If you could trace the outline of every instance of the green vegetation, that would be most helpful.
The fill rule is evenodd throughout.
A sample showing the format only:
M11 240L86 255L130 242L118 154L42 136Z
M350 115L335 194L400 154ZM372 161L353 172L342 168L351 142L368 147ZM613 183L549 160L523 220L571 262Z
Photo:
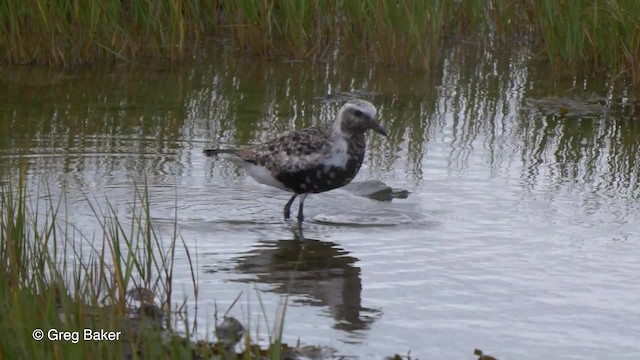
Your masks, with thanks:
M209 46L205 40L209 35L230 36L238 49L265 56L279 55L301 59L331 60L338 56L361 54L375 62L395 66L429 68L441 45L463 39L488 45L521 43L530 44L533 52L542 55L559 68L598 70L611 70L616 75L629 75L640 83L640 3L634 0L599 1L595 0L500 0L486 1L464 0L456 1L364 0L360 1L288 0L132 0L88 1L83 3L60 0L6 0L0 7L0 22L3 34L0 40L0 53L4 61L16 63L44 63L67 66L107 58L167 57L179 61L194 51Z
M629 73L636 84L640 83L640 2L632 0L599 1L595 0L584 1L578 0L557 1L547 0L531 1L528 11L531 24L534 24L536 39L542 43L541 50L554 65L565 67L609 68L617 76Z
M168 57L174 60L182 59L190 48L196 45L203 35L213 32L216 18L216 1L194 0L123 0L102 1L98 0L83 1L51 0L8 0L0 3L0 24L3 33L0 39L0 52L4 61L16 63L44 63L52 65L66 66L90 62L103 58L115 58L126 59L151 56L156 57Z
M114 208L109 205L105 213L93 206L103 239L99 245L82 236L65 217L60 217L64 201L44 200L46 204L37 204L40 193L32 197L19 180L17 188L5 184L0 188L0 310L3 319L0 323L0 358L69 359L116 358L230 358L236 342L241 341L244 349L243 358L264 359L280 359L281 353L294 351L281 342L284 311L276 322L276 331L270 339L272 345L266 350L252 344L248 333L237 320L225 316L225 321L233 326L216 326L218 343L189 341L189 324L183 320L187 333L182 336L172 329L175 319L184 315L185 304L171 304L174 256L176 247L183 246L190 264L189 250L180 239L176 225L170 240L164 243L151 224L148 191L136 189L135 197L130 205L131 223L121 223ZM87 341L85 329L111 331L101 337L116 341ZM195 268L191 267L194 293L197 298ZM37 329L43 330L43 340L35 341ZM67 341L49 341L50 337L61 339L68 335Z
M551 62L560 67L587 66L597 68L609 68L619 73L629 70L640 81L640 3L633 0L596 1L512 0L482 1L469 0L453 1L397 1L393 0L329 1L316 0L300 1L222 0L222 13L227 20L232 37L240 47L261 54L271 55L277 51L301 58L319 57L326 58L335 50L343 54L365 54L374 61L389 65L429 68L441 44L464 39L491 45L500 43L510 45L515 42L531 44L534 52L544 54Z

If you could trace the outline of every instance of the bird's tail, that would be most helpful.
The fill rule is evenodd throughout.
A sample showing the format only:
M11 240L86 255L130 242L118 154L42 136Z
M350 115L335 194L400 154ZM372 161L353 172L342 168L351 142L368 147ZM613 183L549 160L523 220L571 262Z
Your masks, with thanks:
M236 152L236 150L232 149L206 149L202 152L207 156L216 156L219 154L235 154Z

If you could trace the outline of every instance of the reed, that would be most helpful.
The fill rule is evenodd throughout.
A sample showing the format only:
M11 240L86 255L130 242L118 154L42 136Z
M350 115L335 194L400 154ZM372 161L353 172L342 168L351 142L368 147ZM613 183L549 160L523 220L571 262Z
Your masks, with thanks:
M181 245L176 235L168 244L162 242L150 226L148 193L136 191L136 197L131 206L133 217L130 225L122 224L111 206L105 213L94 206L104 240L100 245L86 239L70 225L68 219L60 215L65 202L49 200L42 206L32 198L19 180L17 189L5 184L1 189L0 208L0 307L4 320L0 324L4 336L0 340L1 357L34 358L91 358L100 357L119 358L133 353L161 356L183 352L186 347L173 344L174 339L163 341L162 327L168 328L170 315L175 306L171 304L173 257L175 247ZM84 329L119 331L118 341L83 341ZM51 336L58 336L58 331L78 332L80 338L63 341L49 341L49 329L55 329ZM148 294L139 308L132 307L132 293ZM32 335L35 329L43 329L45 338L37 342ZM146 319L157 326L149 328L140 324Z
M510 46L514 43L529 43L533 52L544 56L559 69L611 70L621 75L629 73L636 81L640 81L640 27L640 4L632 0L616 0L604 2L595 0L569 0L565 1L541 0L448 1L442 0L427 1L391 0L333 1L308 0L304 1L221 0L221 10L227 20L226 27L239 48L258 54L269 56L279 55L301 59L318 58L326 60L356 54L363 55L372 62L399 67L429 68L438 55L438 49L445 43L458 42L462 39L491 46Z
M168 1L148 0L71 1L59 0L8 0L0 3L0 22L3 28L3 34L0 38L0 52L4 61L15 63L43 63L58 66L69 66L91 62L105 58L131 59L145 56L167 57L173 60L181 60L193 44L197 43L201 37L213 31L217 14L217 2L200 0L172 0Z
M76 359L99 358L190 358L217 356L236 358L231 348L221 343L192 342L189 338L190 327L186 320L182 329L188 333L182 337L174 330L176 319L185 309L185 303L172 304L172 286L175 252L177 247L183 247L189 262L195 297L198 293L195 270L189 250L179 236L176 219L170 239L163 240L156 232L151 222L149 195L145 187L136 189L129 207L130 220L122 222L115 208L109 204L104 208L92 205L103 241L97 242L90 240L73 227L63 211L66 205L62 196L57 202L47 189L44 194L30 195L21 178L16 186L0 185L0 311L4 320L0 322L0 358L55 358ZM269 359L280 359L280 352L287 348L282 342L283 315L277 319L275 326L280 330L272 337L268 351L253 345L247 330L244 334L244 357L249 358L254 352L267 353ZM116 341L85 341L84 329L120 332ZM49 336L61 336L62 331L70 333L77 332L76 338L54 341ZM34 339L36 329L44 330L44 339ZM45 204L38 203L40 198L46 198Z
M548 0L531 1L530 12L536 27L536 32L543 45L540 47L546 56L556 67L575 68L585 68L589 70L610 69L617 75L629 74L638 85L640 80L640 3L632 0L601 1L593 0L588 1L570 0L559 2Z
M205 39L212 35L231 38L237 49L266 57L282 56L297 59L331 60L356 54L374 62L398 67L429 68L438 55L438 49L444 44L465 40L495 47L501 44L528 43L534 53L542 55L559 68L614 71L618 75L630 75L640 84L640 4L634 0L599 1L595 0L493 0L427 1L393 0L328 1L318 0L117 0L76 2L60 0L7 0L0 4L0 22L3 32L0 42L0 53L4 61L18 63L38 62L59 66L66 66L104 59L133 59L141 57L165 57L179 62L195 51L209 47Z

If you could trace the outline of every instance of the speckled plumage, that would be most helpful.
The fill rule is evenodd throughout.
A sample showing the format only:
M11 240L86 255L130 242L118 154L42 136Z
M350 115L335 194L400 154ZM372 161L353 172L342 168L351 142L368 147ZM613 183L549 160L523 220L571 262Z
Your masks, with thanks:
M373 129L386 137L386 131L374 120L377 112L372 103L362 100L351 100L343 105L332 128L313 127L290 132L265 143L241 149L212 149L204 151L207 156L221 155L242 167L258 182L295 193L284 208L285 218L289 218L290 206L297 195L301 195L298 219L303 220L302 207L307 194L328 191L348 184L357 174L363 161L366 147L364 134L367 129Z

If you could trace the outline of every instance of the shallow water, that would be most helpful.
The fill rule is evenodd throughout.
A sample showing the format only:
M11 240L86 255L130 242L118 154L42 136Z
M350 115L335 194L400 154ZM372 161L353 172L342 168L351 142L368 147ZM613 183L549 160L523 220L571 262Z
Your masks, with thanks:
M283 295L290 295L284 341L328 345L342 353L366 359L407 352L422 359L473 358L474 347L503 359L564 358L632 359L640 356L640 211L638 186L640 131L637 105L630 90L605 78L557 76L529 60L526 50L492 54L465 47L444 52L442 62L429 73L373 68L357 61L334 65L232 58L180 67L155 65L102 67L62 72L22 67L3 67L0 71L0 180L15 178L22 168L31 189L49 187L53 198L65 197L67 218L89 238L98 235L96 218L86 199L103 206L108 199L126 219L136 184L148 183L154 221L162 237L169 239L176 216L181 236L197 260L199 333L204 336L213 319L214 302L225 311L242 291L240 303L229 312L267 337L259 301L263 302L271 323ZM384 203L340 190L310 196L304 205L308 220L299 230L295 223L282 221L282 208L290 195L254 182L230 163L203 157L202 148L257 143L290 129L331 122L341 103L340 93L362 91L379 108L380 120L390 133L389 139L369 133L369 152L356 181L375 179L411 192L407 198ZM587 113L558 110L565 118L532 106L530 100L557 96L584 101L595 97L602 111ZM175 270L177 298L192 292L186 252L179 248Z

